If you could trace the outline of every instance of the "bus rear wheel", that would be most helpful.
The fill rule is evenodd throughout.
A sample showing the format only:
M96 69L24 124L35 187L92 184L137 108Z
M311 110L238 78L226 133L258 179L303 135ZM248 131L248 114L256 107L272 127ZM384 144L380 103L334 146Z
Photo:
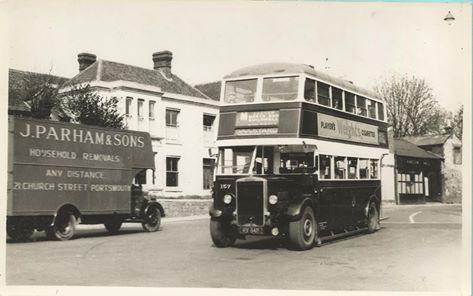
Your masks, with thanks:
M369 206L368 213L367 221L368 233L372 233L379 229L379 215L377 207L375 202L371 202Z
M311 207L305 207L302 214L301 218L297 221L289 222L288 233L288 237L290 248L296 250L307 250L313 247L318 235L317 224L315 218L314 213Z
M53 226L45 229L46 234L48 238L57 240L64 241L71 239L74 235L77 222L77 220L73 213L69 211L62 211L57 215Z
M221 248L232 246L235 242L237 237L237 232L235 227L231 225L228 221L226 221L219 219L212 218L210 222L210 230L211 238L213 242L216 247Z

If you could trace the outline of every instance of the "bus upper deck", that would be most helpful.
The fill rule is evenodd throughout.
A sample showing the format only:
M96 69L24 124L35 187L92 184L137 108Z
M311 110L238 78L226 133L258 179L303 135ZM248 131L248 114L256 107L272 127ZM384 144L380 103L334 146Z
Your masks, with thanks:
M384 103L372 93L354 85L350 82L328 76L315 70L311 66L300 64L273 63L248 67L235 71L224 78L221 93L221 103L220 120L218 137L219 145L235 144L232 140L248 138L297 138L318 139L362 145L387 148L388 144L387 139L387 126Z

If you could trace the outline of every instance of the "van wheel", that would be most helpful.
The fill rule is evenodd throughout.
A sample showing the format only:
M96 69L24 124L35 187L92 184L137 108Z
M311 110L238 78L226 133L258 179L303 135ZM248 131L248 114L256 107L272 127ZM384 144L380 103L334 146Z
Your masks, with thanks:
M7 235L13 239L15 241L26 241L30 240L34 232L34 228L30 221L21 219L14 223L7 223Z
M113 221L106 223L104 223L104 225L108 232L113 234L118 232L122 225L122 221L120 220L113 220Z
M367 220L368 232L368 233L372 233L379 229L379 215L375 202L371 202L369 207Z
M210 222L210 230L211 238L215 246L221 248L232 246L235 242L237 237L237 232L235 227L231 225L228 221L224 221L219 219L212 218Z
M289 242L291 248L297 250L307 250L312 248L318 236L317 226L313 211L311 207L305 207L302 214L301 218L297 221L289 222L288 232L288 236Z
M161 214L160 210L156 207L150 207L144 216L144 221L142 224L143 229L148 232L154 232L158 230L159 230L161 222Z
M47 237L50 238L62 241L65 241L71 239L75 233L75 229L77 222L76 218L71 212L67 211L61 211L57 216L55 221L54 226L45 229Z

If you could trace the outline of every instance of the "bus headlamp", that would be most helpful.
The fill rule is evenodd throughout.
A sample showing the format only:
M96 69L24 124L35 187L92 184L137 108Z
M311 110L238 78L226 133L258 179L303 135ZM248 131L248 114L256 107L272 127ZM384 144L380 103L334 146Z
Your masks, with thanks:
M223 201L225 204L230 204L232 201L232 196L230 194L226 194L225 196L224 194Z
M277 195L270 195L269 198L269 204L274 205L278 202L278 198Z

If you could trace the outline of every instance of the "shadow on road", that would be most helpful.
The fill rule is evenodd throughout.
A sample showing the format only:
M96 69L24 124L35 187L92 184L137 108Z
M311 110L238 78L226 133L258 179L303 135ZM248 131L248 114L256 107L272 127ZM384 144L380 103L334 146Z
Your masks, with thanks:
M139 233L147 233L143 230L138 228L136 229L123 229L116 233L110 233L105 230L82 230L78 231L70 241L72 241L83 238L109 237L115 237ZM16 241L12 239L7 237L6 242L10 244L26 243L30 243L50 241L56 241L51 239L46 236L44 232L36 232L30 240L24 241Z

